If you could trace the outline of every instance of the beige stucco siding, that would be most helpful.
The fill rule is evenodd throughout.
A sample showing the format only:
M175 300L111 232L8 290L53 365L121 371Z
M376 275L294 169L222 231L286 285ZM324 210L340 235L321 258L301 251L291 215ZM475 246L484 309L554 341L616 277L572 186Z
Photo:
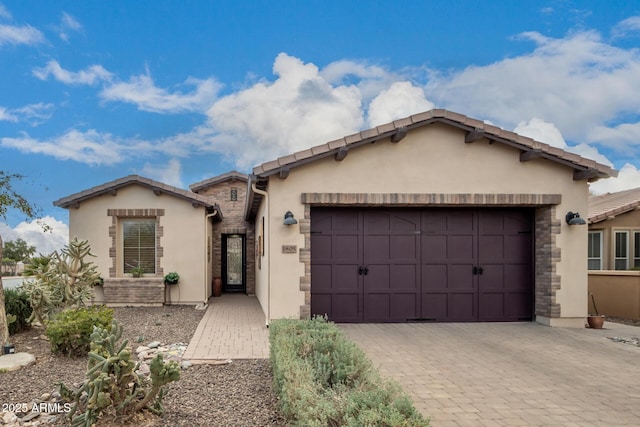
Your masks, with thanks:
M587 280L586 259L587 227L567 226L563 218L567 211L587 213L588 186L586 181L574 181L572 168L542 159L523 162L519 160L520 151L499 143L492 144L483 140L465 144L463 131L439 123L412 130L399 144L384 140L350 150L342 162L329 157L291 169L288 178L282 180L276 175L269 177L269 208L268 217L272 227L269 241L271 297L271 319L300 315L298 309L304 302L304 294L300 289L300 276L304 275L304 265L296 255L282 253L282 245L295 245L302 249L305 245L304 236L299 233L299 226L282 226L284 212L291 210L297 219L304 218L305 206L301 201L301 193L392 193L437 194L560 194L562 202L556 208L556 219L561 225L556 241L561 253L561 261L556 264L556 273L561 279L561 288L555 296L562 308L561 317L574 321L586 314L587 300ZM257 282L264 282L264 275L260 275Z
M123 272L121 255L121 226L115 216L108 216L108 211L118 209L131 210L135 209L162 210L158 224L162 228L160 239L160 267L154 276L162 276L174 270L180 274L179 286L172 287L171 303L194 303L206 301L208 294L207 284L210 280L210 265L212 261L207 259L207 239L210 235L210 227L205 220L205 209L201 206L194 208L191 202L165 193L156 196L151 189L135 184L117 189L117 196L101 195L81 202L78 208L69 207L70 237L89 240L93 253L97 256L94 260L102 277L128 277ZM115 274L112 255L113 237L110 233L110 227L116 230L116 251Z

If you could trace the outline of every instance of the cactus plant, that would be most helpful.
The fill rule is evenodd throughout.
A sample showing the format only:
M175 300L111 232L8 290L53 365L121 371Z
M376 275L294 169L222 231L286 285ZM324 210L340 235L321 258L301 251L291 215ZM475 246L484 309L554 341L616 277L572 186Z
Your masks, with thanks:
M92 255L88 241L81 241L76 238L72 241L59 252L53 252L48 263L40 263L35 271L35 279L25 281L23 285L34 311L28 321L44 323L60 310L75 306L84 306L86 301L90 300L94 294L93 285L100 280L96 265L85 260Z
M163 387L170 382L178 380L180 376L180 366L174 361L164 362L161 355L156 355L150 365L150 376L146 377L135 373L140 365L133 360L132 353L127 340L120 342L122 335L122 327L113 321L110 330L95 328L93 333L86 380L79 389L73 390L60 383L60 394L74 403L69 415L72 427L91 427L99 418L112 417L130 417L141 411L147 410L160 415L163 411L161 401L164 394Z

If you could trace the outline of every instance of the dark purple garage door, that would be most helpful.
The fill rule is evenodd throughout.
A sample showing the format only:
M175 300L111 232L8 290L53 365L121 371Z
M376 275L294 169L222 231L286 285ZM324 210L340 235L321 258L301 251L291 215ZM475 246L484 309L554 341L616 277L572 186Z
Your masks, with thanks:
M510 321L531 320L533 303L532 240L532 211L528 209L495 208L426 208L422 209L408 208L313 208L311 214L311 310L313 315L327 315L333 321L344 322L469 321Z

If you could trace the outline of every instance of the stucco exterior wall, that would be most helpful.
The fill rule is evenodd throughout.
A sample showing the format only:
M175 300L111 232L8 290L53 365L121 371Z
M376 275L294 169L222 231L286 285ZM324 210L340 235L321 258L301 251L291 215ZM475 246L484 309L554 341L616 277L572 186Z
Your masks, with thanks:
M573 181L573 169L542 159L525 162L519 160L520 151L499 143L491 144L484 140L465 144L463 131L441 124L434 124L411 131L399 144L382 139L374 144L351 149L342 162L329 157L291 169L288 178L282 180L276 175L270 177L268 189L270 207L267 217L270 224L270 238L267 242L271 258L268 280L271 284L271 319L300 316L300 308L305 302L304 292L300 290L300 277L305 276L305 265L300 256L282 252L282 245L296 245L298 249L305 247L305 237L300 231L305 225L283 226L282 220L284 213L290 209L298 220L305 218L305 204L301 202L301 193L396 194L400 193L423 194L550 194L561 195L561 201L554 209L556 229L555 242L557 250L554 274L558 276L561 285L554 298L561 308L557 318L539 318L541 322L554 325L583 326L587 303L587 262L586 257L587 227L569 226L563 221L567 211L587 213L588 185L586 181ZM263 276L258 275L258 287L262 286Z
M614 269L614 264L613 260L614 256L613 252L615 231L620 231L624 230L631 231L640 231L640 211L634 210L615 217L589 226L589 231L602 231L602 251L603 256L602 263L602 270ZM628 239L634 239L631 234Z
M109 216L108 212L116 210L155 210L162 213L158 218L157 224L161 228L159 257L160 261L155 276L162 277L169 272L176 271L181 275L179 285L171 287L170 301L174 304L200 303L207 300L207 238L210 234L210 224L205 221L205 209L201 206L194 208L189 201L163 193L155 195L152 189L136 184L117 189L117 196L101 195L81 202L78 208L69 207L70 238L78 237L83 240L88 240L96 257L92 260L97 266L102 278L130 277L123 273L122 262L119 256L121 250L120 227L116 215ZM115 254L116 264L114 272L113 263L113 237L114 230L116 243ZM103 292L99 292L97 303L102 296Z

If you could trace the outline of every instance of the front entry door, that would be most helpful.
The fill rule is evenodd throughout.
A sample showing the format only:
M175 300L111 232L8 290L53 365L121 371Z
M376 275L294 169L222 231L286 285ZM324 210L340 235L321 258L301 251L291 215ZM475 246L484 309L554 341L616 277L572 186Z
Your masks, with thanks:
M246 284L245 280L246 276L245 249L245 236L234 234L232 235L223 235L222 271L223 289L224 292L246 292Z

